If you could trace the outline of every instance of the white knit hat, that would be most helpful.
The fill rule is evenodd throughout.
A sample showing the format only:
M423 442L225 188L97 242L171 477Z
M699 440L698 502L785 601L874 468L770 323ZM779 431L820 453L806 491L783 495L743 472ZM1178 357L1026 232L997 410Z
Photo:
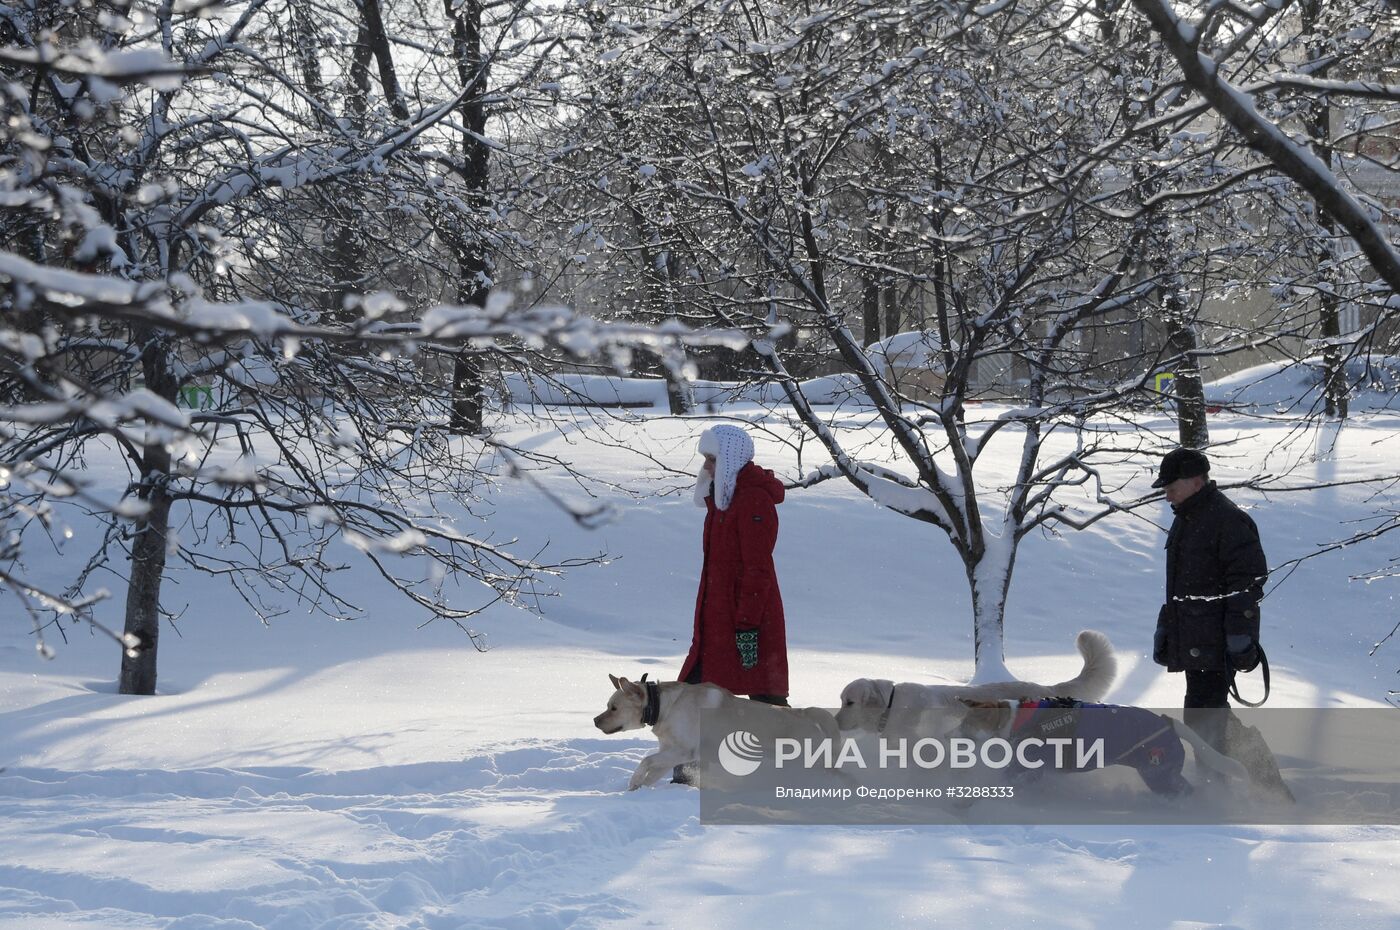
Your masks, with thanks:
M738 472L753 459L755 449L751 437L741 428L730 425L720 425L706 429L699 439L699 453L716 457L713 482L716 508L726 511L732 499ZM695 488L695 501L702 508L711 489L711 477L702 469Z

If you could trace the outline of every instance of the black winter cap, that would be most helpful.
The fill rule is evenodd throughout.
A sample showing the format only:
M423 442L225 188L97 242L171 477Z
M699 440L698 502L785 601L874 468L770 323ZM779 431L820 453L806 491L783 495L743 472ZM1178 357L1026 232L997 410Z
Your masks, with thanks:
M1210 467L1208 458L1202 453L1196 450L1187 448L1177 448L1166 454L1162 461L1158 477L1151 487L1161 488L1179 479L1207 475Z

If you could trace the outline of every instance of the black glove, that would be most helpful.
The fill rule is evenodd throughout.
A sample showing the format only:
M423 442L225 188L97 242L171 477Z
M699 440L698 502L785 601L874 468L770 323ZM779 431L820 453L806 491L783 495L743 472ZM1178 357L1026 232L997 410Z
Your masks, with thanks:
M759 632L756 628L749 630L736 630L736 642L742 667L747 670L755 667L758 662L758 638Z
M1257 644L1253 638L1246 635L1238 634L1227 637L1227 655L1228 663L1232 669L1238 672L1249 673L1259 665L1259 652Z
M1167 631L1163 628L1159 628L1154 632L1153 653L1153 661L1157 664L1164 666L1169 664L1167 652Z

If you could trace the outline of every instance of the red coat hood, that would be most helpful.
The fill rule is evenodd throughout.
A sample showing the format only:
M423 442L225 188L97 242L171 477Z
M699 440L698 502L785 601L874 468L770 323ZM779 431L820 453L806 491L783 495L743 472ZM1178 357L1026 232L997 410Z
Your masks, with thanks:
M736 477L736 492L742 488L756 488L769 496L775 506L785 500L785 489L781 481L769 470L762 468L750 461L740 471Z

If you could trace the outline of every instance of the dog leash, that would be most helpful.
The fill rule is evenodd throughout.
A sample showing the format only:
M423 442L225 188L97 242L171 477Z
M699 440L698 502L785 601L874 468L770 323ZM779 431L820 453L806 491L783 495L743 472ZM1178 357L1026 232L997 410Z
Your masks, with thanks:
M1250 707L1260 707L1268 700L1271 688L1271 679L1268 661L1262 646L1256 643L1259 657L1259 665L1262 669L1264 688L1263 697L1257 702L1250 702L1241 696L1236 683L1236 672L1231 669L1230 688L1231 696L1242 705Z
M644 726L655 726L659 720L660 706L660 696L659 683L648 680L649 673L643 673L640 682L646 688L646 704L642 716L642 722Z

